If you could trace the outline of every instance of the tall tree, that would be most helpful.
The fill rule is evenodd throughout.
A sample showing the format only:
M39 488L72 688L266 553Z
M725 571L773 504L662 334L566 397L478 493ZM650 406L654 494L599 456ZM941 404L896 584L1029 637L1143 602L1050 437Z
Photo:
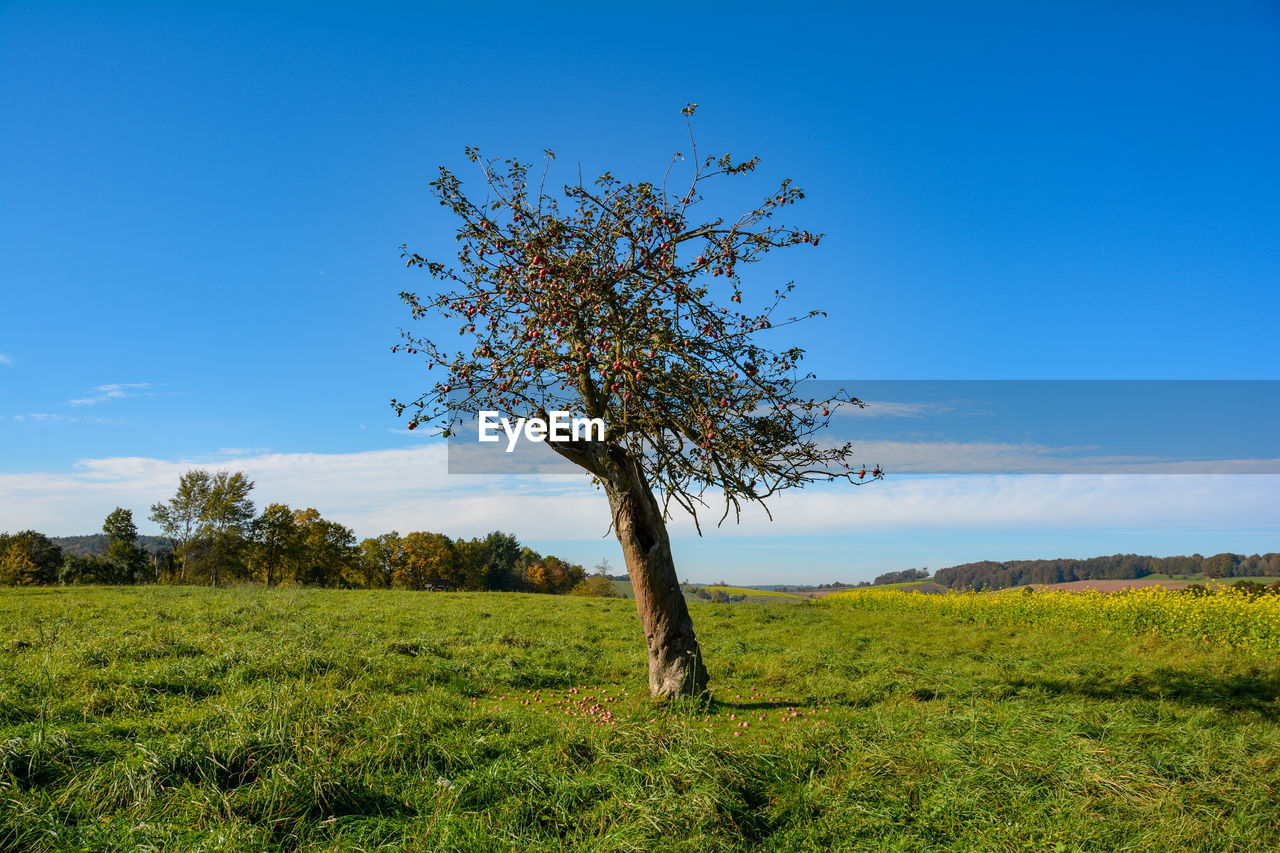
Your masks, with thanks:
M493 531L484 538L486 564L485 569L485 589L510 590L517 589L516 565L520 550L519 540L513 535L499 531Z
M455 541L455 568L452 586L457 589L479 590L488 588L486 583L489 555L485 540L477 539Z
M111 568L112 580L118 583L132 584L144 581L147 562L146 554L136 543L138 532L132 518L132 510L116 507L105 519L103 529L108 538L108 548L105 560Z
M177 576L178 581L187 581L187 565L194 538L199 530L203 513L208 502L211 486L211 476L209 472L194 468L180 476L178 488L174 496L167 501L153 504L149 519L160 526L165 536L174 542L178 565Z
M202 577L214 586L228 578L244 574L249 527L254 515L254 505L249 496L255 484L241 472L210 472L194 469L181 475L176 495L168 501L153 505L150 519L161 526L167 536L176 541L181 563L180 578L188 582Z
M297 580L302 583L320 586L350 585L350 575L356 570L358 554L354 532L339 523L322 518L319 512L313 508L295 511L294 520L300 535L300 567L297 574Z
M203 568L211 584L217 586L222 580L244 576L249 526L254 516L254 505L249 495L255 484L241 472L218 471L211 476L208 499L200 518L200 532L205 548L202 554Z
M431 294L401 293L415 320L432 313L456 322L470 351L451 351L427 337L406 332L404 348L444 374L415 400L391 402L412 429L426 422L447 436L485 409L510 418L548 417L548 411L569 411L606 422L604 440L551 444L552 449L590 474L609 500L614 533L621 544L648 647L650 692L665 698L704 690L708 676L675 570L666 523L674 506L697 518L710 490L724 501L722 520L789 488L834 478L860 484L879 477L879 470L853 472L851 445L832 446L817 441L835 406L862 404L846 392L819 399L804 394L800 346L771 347L767 335L822 312L781 313L792 284L764 289L743 279L742 271L780 247L817 244L822 236L772 221L804 195L788 180L738 217L697 216L707 182L751 173L758 161L699 156L690 130L689 180L679 192L667 192L671 168L660 182L625 183L607 172L592 184L563 186L563 198L544 191L547 172L531 180L527 163L483 159L474 148L465 152L484 179L477 192L465 191L462 180L444 166L431 186L440 203L456 216L457 263L432 260L403 248L407 265L425 269L444 288Z
M366 588L386 588L391 586L396 573L400 570L403 557L403 542L397 531L362 540L359 545L359 564Z
M250 565L255 577L262 580L268 587L280 584L286 577L286 567L297 563L301 546L301 535L294 517L294 512L286 505L272 502L250 525L251 550Z

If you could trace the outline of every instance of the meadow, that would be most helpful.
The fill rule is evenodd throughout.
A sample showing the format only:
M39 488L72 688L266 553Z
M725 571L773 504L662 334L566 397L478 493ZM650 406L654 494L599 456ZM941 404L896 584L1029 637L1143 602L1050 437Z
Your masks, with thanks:
M153 587L0 590L0 851L130 850L499 850L1256 851L1280 848L1280 669L1271 655L1119 619L1080 621L1009 609L940 610L945 597L879 591L791 605L691 603L713 681L712 699L657 706L646 697L645 654L632 601L520 594Z
M808 597L792 593L743 587L738 587L719 585L693 585L693 588L701 588L711 592L718 589L728 596L742 597L756 604L769 603L791 603L803 601ZM613 580L611 583L616 594L627 599L635 599L634 590L630 580ZM686 587L683 592L686 603L698 601L698 597Z

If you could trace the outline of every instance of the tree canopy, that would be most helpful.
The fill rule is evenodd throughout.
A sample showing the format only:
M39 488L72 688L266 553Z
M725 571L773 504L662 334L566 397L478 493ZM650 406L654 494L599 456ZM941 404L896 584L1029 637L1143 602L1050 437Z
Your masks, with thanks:
M434 313L455 322L469 349L453 350L407 331L394 349L425 356L429 370L441 373L426 392L409 401L392 400L398 413L408 412L410 429L429 423L448 436L482 409L511 417L547 417L549 410L571 411L606 421L605 441L552 445L555 450L597 476L606 476L610 449L634 459L666 504L677 503L696 518L708 488L722 492L725 515L791 486L838 478L860 485L880 477L879 468L852 467L852 445L828 446L818 439L837 405L862 405L847 392L816 400L803 394L802 347L770 344L776 330L824 314L817 309L788 314L782 309L794 283L764 290L744 283L744 270L781 246L817 246L823 235L774 221L805 194L786 179L753 209L728 222L724 217L696 218L706 182L752 173L759 161L698 155L690 127L690 157L678 153L661 182L627 183L607 172L589 186L580 182L563 186L562 198L544 191L554 153L545 151L547 169L534 181L528 162L484 158L472 147L465 154L479 169L484 183L471 192L454 172L442 166L430 187L458 219L456 260L446 263L401 248L407 265L425 269L444 286L433 294L400 293L415 319ZM667 189L673 166L691 166L687 182L675 193Z

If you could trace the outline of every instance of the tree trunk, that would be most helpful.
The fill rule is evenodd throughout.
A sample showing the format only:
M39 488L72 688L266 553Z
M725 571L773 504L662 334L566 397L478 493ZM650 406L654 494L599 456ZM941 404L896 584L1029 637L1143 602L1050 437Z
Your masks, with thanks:
M648 647L650 692L652 696L666 698L700 694L705 691L708 679L687 607L677 578L665 524L660 508L640 469L630 460L615 459L614 477L601 478L612 509L615 533L622 548Z

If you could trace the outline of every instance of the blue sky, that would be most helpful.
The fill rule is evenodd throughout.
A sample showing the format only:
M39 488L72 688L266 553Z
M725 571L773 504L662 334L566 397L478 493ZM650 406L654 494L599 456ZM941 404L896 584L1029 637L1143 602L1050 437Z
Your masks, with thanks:
M0 4L0 464L0 528L89 533L118 502L142 517L194 463L245 469L258 480L257 500L312 505L368 536L392 527L471 535L496 527L588 564L618 552L604 534L602 498L579 481L484 482L446 475L439 446L401 431L387 400L422 390L421 367L388 351L408 318L396 294L430 282L399 263L401 242L430 255L452 244L450 224L426 190L438 164L465 169L462 146L531 159L554 147L563 180L608 169L625 178L652 179L687 142L679 107L696 101L699 149L763 157L759 194L786 175L809 192L795 219L827 239L760 273L761 289L794 277L798 298L831 314L804 333L811 369L821 377L881 379L1278 379L1280 303L1280 10L1274 3L1231 3L907 3L793 7L652 4L604 11L584 4L465 8L360 4ZM1277 477L1255 475L1159 481L1148 478L900 478L857 493L812 489L779 508L778 523L712 531L700 541L677 523L677 566L692 578L749 581L859 579L888 568L1129 551L1156 553L1280 550Z

